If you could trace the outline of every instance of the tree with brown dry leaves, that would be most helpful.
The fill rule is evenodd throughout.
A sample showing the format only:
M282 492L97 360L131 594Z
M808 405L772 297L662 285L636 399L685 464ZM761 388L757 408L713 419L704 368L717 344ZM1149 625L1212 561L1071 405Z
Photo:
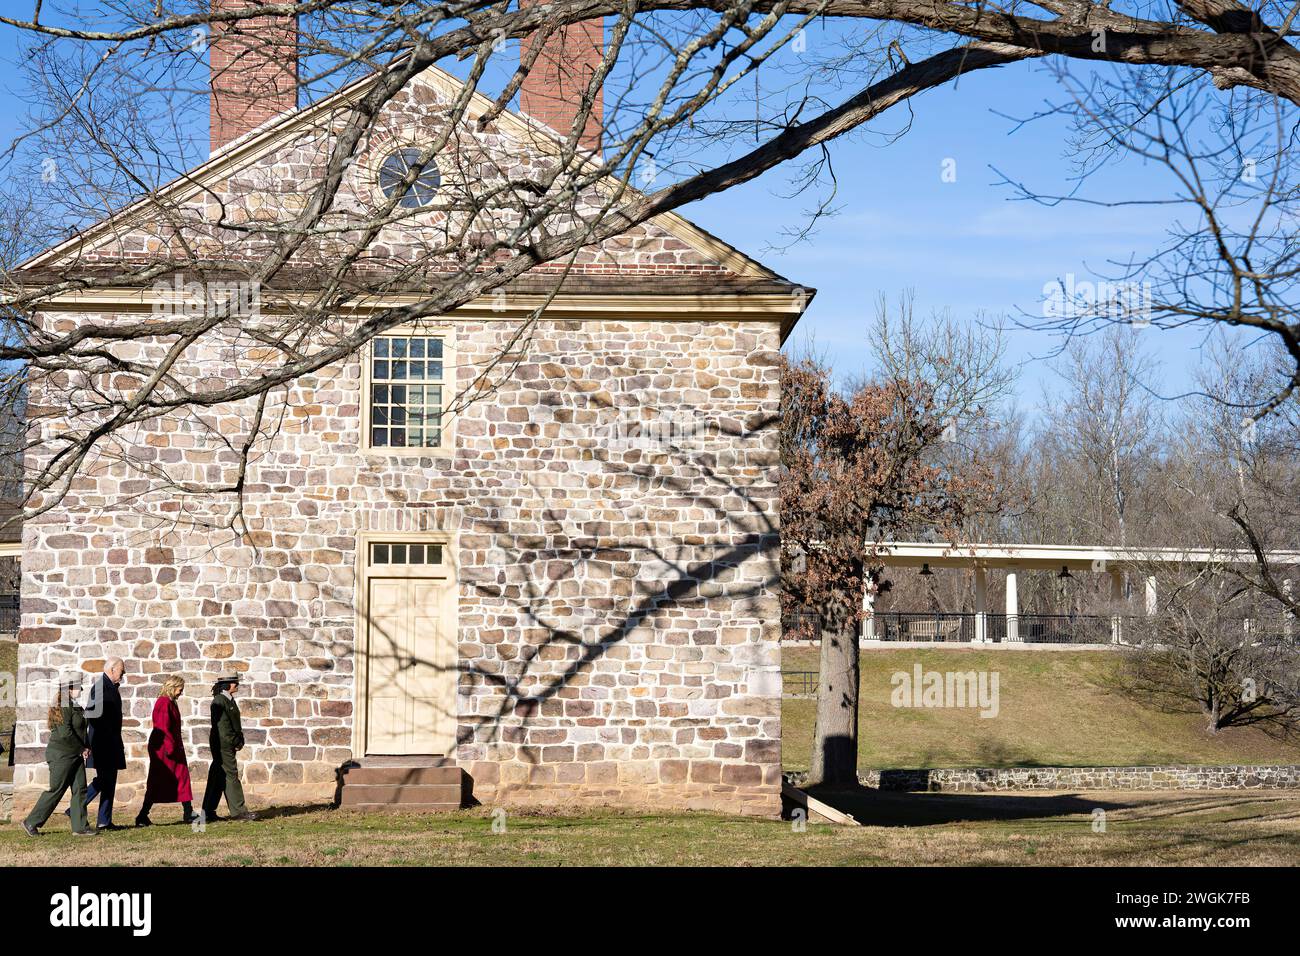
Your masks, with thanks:
M902 316L892 318L882 302L872 338L878 364L874 372L843 390L835 387L830 366L809 358L785 363L782 380L781 507L784 617L810 623L806 636L820 637L820 675L810 785L841 786L856 784L858 740L859 634L866 592L879 586L882 553L890 540L930 537L957 542L964 524L976 514L996 509L997 495L989 472L962 452L962 434L977 428L1010 379L1000 368L1000 339L947 320L915 322L905 302Z

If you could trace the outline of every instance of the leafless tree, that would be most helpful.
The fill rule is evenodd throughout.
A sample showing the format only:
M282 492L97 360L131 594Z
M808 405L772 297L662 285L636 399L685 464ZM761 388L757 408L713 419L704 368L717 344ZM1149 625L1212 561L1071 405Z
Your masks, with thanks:
M1069 146L1076 166L1071 187L1063 192L1006 175L1018 198L1068 210L1078 205L1148 209L1174 217L1165 241L1153 249L1134 249L1127 257L1111 259L1084 282L1070 276L1045 286L1041 313L1030 324L1062 333L1067 340L1118 324L1138 328L1172 329L1204 324L1255 330L1280 345L1289 358L1288 373L1252 412L1259 419L1294 396L1300 364L1295 231L1297 184L1291 146L1295 131L1294 100L1215 74L1214 85L1225 92L1209 96L1202 77L1193 71L1149 69L1075 72L1069 63L1057 61L1050 66L1060 81L1061 96L1029 121L1051 116L1066 119L1074 127ZM1141 162L1165 177L1167 189L1126 191L1122 185L1097 183L1097 173L1124 160ZM1240 6L1221 14L1257 24L1271 12L1266 5L1252 11ZM1287 23L1295 14L1277 10Z
M1295 549L1300 536L1300 404L1293 397L1276 406L1269 415L1257 419L1254 413L1290 376L1290 359L1276 342L1255 349L1220 338L1201 379L1202 395L1194 401L1183 436L1177 485L1185 514L1196 515L1192 526L1201 537L1211 536L1217 545L1244 550L1256 556L1255 564L1228 569L1234 580L1282 613L1300 615L1300 598L1289 585L1296 569L1278 563L1272 554Z
M1281 613L1281 606L1241 580L1229 565L1208 562L1200 567L1176 570L1154 564L1145 570L1156 586L1161 606L1148 616L1133 618L1126 625L1124 638L1135 646L1129 650L1121 684L1130 694L1173 710L1189 710L1203 716L1210 734L1232 726L1259 726L1270 732L1292 737L1300 727L1300 653L1288 617Z
M183 416L210 433L222 409L241 420L239 434L220 433L234 461L216 483L149 474L179 492L225 492L238 502L247 457L279 419L287 385L352 355L383 329L452 310L478 297L536 285L543 264L560 273L580 249L787 163L797 187L830 182L828 144L898 105L967 73L1048 57L1113 63L1123 75L1160 78L1197 102L1245 102L1282 123L1300 98L1300 60L1292 40L1293 9L1201 0L1117 8L1106 2L1047 2L1013 6L911 0L732 2L560 0L535 4L305 0L212 6L205 0L123 0L86 8L41 1L0 21L21 36L39 96L25 133L2 154L41 216L22 236L30 252L130 204L170 240L131 259L103 258L7 273L8 313L16 331L0 349L0 360L22 361L28 381L62 397L31 412L65 422L29 477L34 509L51 507L76 474L100 456L124 457L130 429L161 415ZM299 16L303 88L311 101L357 82L320 121L303 175L270 190L277 200L250 216L240 200L208 195L198 206L180 202L170 184L204 156L185 121L204 104L204 33L242 33L245 44L276 42L255 25L290 14ZM388 227L412 218L398 197L364 210L342 204L347 179L386 109L417 74L437 64L453 64L461 83L432 142L408 169L411 185L440 158L455 157L443 178L444 223L403 266L368 271ZM580 84L582 105L549 162L522 175L471 148L472 133L490 128L512 101L544 40L560 27L607 18L605 57ZM57 295L123 287L144 288L179 273L203 282L235 279L260 285L271 319L254 322L224 306L161 320L87 319L72 326L34 320ZM1255 273L1239 267L1231 284L1210 286L1206 309L1172 298L1155 306L1166 315L1256 325L1300 357L1293 314L1279 292L1242 298ZM235 377L216 382L192 372L195 356L215 347L234 357ZM408 295L403 304L354 316L357 301L397 290ZM586 151L595 104L603 99L601 153ZM502 67L502 43L529 37L522 60ZM845 25L844 38L815 44L814 22ZM493 365L456 399L464 403L492 386ZM529 322L524 321L512 354L526 353ZM1098 135L1112 138L1122 123L1095 122ZM1286 274L1284 249L1275 254L1277 276Z
M1117 326L1108 329L1098 338L1073 340L1056 364L1059 379L1045 398L1044 443L1052 449L1054 460L1075 456L1087 484L1078 490L1081 505L1077 518L1083 523L1082 534L1121 546L1128 543L1131 499L1141 494L1156 453L1160 420L1160 402L1155 396L1157 367L1141 350L1141 340L1134 330Z

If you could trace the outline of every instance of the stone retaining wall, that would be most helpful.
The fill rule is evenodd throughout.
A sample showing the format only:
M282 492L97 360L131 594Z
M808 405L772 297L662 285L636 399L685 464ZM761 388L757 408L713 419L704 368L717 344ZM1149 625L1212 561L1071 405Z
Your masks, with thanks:
M1249 789L1300 789L1300 765L1265 766L1255 765L1217 766L1083 767L897 769L868 771L858 777L864 786L891 791L978 792L987 791L1059 790L1226 790Z

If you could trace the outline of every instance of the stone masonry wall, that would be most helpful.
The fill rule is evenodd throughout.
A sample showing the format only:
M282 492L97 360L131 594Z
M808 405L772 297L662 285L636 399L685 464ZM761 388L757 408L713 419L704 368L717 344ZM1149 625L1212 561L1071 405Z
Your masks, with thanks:
M171 482L219 479L233 466L228 446L248 425L239 408L163 417L81 475L61 505L25 523L20 678L28 686L70 667L92 672L111 654L128 659L124 696L130 768L123 775L123 815L141 792L150 709L165 674L181 674L189 683L181 706L192 773L200 791L208 760L206 703L212 680L232 668L247 675L240 701L249 744L241 757L249 792L260 800L325 800L333 793L336 769L354 754L357 534L367 531L438 531L459 535L457 753L483 802L585 802L775 813L779 810L780 676L776 593L778 327L765 321L542 321L518 362L498 365L489 390L458 417L452 454L395 458L361 451L362 377L358 359L301 380L267 413L276 433L257 448L244 491L242 522L230 527L232 499L181 495ZM503 318L449 322L462 386L507 349L517 323ZM18 711L18 803L28 805L45 782L43 707L27 701ZM644 426L668 421L674 426L647 438Z
M1232 765L1228 766L1163 766L1137 767L916 769L874 770L858 775L865 787L897 791L942 791L963 792L1045 790L1224 790L1247 789L1300 789L1300 765Z
M384 198L377 188L378 166L395 147L429 144L445 133L450 139L435 159L441 182L431 207L392 216L364 249L360 264L371 269L400 268L456 275L478 247L480 231L464 228L465 210L474 210L500 233L518 225L523 210L508 198L518 190L504 188L512 181L546 182L557 164L538 141L551 139L551 133L521 134L508 123L492 123L485 129L464 123L448 130L449 94L421 74L388 103L364 141L356 163L342 181L321 235L308 237L293 264L297 267L317 267L355 258L359 231L372 222ZM282 227L293 220L319 187L334 138L348 114L332 113L307 122L267 154L173 198L167 216L110 230L76 254L80 264L156 263L167 257L193 269L192 255L230 267L259 261L283 236ZM535 265L527 276L725 278L734 276L726 266L691 246L653 219L554 262ZM608 198L593 187L585 187L547 218L546 233L553 234L584 224L597 224L609 215ZM504 249L479 264L484 271L511 257ZM467 247L454 254L448 251L449 237L461 236ZM556 187L572 185L566 175Z

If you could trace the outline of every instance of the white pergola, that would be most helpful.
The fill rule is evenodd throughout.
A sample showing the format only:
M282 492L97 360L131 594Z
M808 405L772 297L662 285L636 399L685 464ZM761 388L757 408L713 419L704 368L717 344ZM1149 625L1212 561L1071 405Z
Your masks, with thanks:
M974 579L975 643L987 643L987 571L994 568L1006 571L1007 641L1019 641L1018 571L1037 570L1060 571L1064 569L1110 574L1113 598L1122 599L1125 572L1139 570L1145 579L1145 611L1149 615L1156 611L1158 599L1155 578L1147 572L1153 564L1197 566L1214 565L1244 565L1256 563L1256 555L1251 551L1129 547L898 542L888 544L881 560L886 567L953 568L972 570ZM1268 551L1265 556L1271 565L1300 566L1300 551ZM875 639L872 611L875 596L869 591L864 596L865 623L864 638ZM1122 620L1116 615L1111 622L1113 643L1121 642ZM1289 578L1283 585L1289 588Z

